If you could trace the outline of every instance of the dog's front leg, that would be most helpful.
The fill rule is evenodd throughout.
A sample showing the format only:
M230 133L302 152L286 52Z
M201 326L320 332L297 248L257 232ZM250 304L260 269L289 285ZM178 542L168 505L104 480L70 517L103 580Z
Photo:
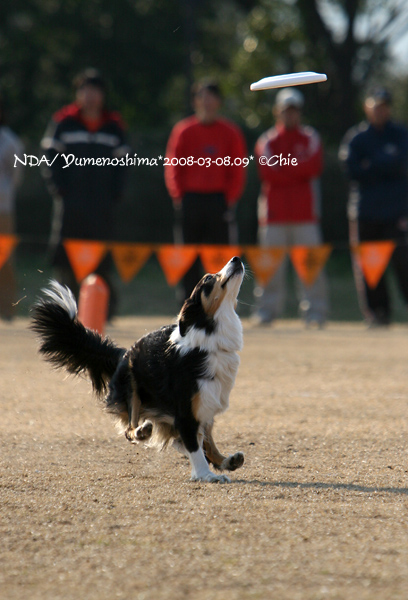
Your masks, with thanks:
M201 447L195 452L189 453L189 459L192 466L191 480L196 481L216 482L223 483L228 483L231 481L227 476L213 473L208 467L208 463L206 459L203 451Z
M207 461L213 464L216 469L233 471L241 467L244 463L244 456L242 452L238 452L232 455L225 456L220 453L216 445L212 435L213 423L206 424L204 431L204 450Z
M199 423L191 416L177 419L175 424L185 448L192 467L191 480L198 481L226 483L231 482L227 476L213 473L210 469L202 448L198 440L198 433Z

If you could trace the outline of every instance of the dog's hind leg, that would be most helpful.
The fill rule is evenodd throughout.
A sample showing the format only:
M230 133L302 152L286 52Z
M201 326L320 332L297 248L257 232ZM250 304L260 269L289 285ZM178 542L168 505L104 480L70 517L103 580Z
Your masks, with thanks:
M146 440L152 435L152 424L146 421L141 427L138 427L141 409L141 402L137 390L136 384L131 371L131 367L127 355L119 366L112 379L109 385L110 392L106 399L107 406L107 410L119 417L122 425L125 429L125 435L128 440L133 443L142 440Z
M141 426L137 427L136 431L135 432L136 439L139 441L146 441L151 437L153 430L153 423L149 420L145 420Z
M146 419L141 426L138 426L139 418L140 417L141 403L138 394L134 390L130 402L128 402L129 424L125 432L126 438L133 443L140 441L146 441L151 437L153 430L153 423Z
M137 441L138 438L137 433L138 429L140 429L138 426L141 404L139 397L136 390L132 390L131 397L127 399L128 411L128 418L129 416L128 426L125 431L125 435L127 439L133 443Z
M153 425L151 421L145 420L141 426L138 426L141 408L141 403L138 395L136 389L133 389L131 399L128 403L129 423L128 427L125 432L126 438L133 443L140 441L146 441L151 437L153 430Z
M213 438L212 433L213 423L206 425L204 433L203 449L208 462L212 463L216 469L233 471L241 467L244 462L244 456L242 452L238 452L232 455L227 456L227 457L221 454L218 449Z

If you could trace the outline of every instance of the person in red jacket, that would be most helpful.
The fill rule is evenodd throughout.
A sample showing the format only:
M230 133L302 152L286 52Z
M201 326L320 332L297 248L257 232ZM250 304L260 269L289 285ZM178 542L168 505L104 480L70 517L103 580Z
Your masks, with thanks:
M258 203L259 235L260 244L265 246L289 247L298 245L312 246L321 244L321 235L319 223L319 184L318 179L322 171L322 147L318 133L312 127L306 127L301 124L301 110L303 106L303 95L295 88L285 88L277 94L274 109L276 125L264 133L257 142L255 150L259 175L261 182L261 191ZM270 323L282 314L285 301L285 281L287 260L286 258L275 275L265 288L257 291L258 303L257 319L260 324ZM320 327L324 324L328 312L327 289L324 274L321 274L313 285L305 287L299 279L300 301L299 305L301 315L307 323L316 322Z
M222 104L222 96L217 84L210 81L203 81L193 86L192 97L194 115L184 119L177 123L172 130L168 142L166 152L165 181L169 193L172 199L176 215L175 242L187 244L222 244L237 243L237 232L235 218L235 207L242 193L245 182L245 169L241 161L246 157L246 144L242 133L236 124L218 115ZM198 259L183 279L182 301L189 296L202 275L202 267Z

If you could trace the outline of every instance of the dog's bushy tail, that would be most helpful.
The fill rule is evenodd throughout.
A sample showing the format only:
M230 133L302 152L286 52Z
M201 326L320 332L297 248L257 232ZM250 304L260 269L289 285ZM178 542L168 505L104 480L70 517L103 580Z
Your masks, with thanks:
M94 391L98 394L102 394L106 389L108 384L125 352L125 348L120 348L107 338L103 338L100 334L85 327L77 320L77 307L75 299L69 288L61 285L55 281L51 281L49 289L44 289L45 298L39 299L32 309L32 318L31 329L39 335L40 341L39 351L47 361L60 368L64 368L71 374L78 375L83 372L87 372L91 380Z

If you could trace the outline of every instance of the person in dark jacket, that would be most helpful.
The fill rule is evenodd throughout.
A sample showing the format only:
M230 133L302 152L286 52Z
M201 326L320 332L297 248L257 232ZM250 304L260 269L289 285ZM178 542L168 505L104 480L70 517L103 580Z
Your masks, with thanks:
M408 249L407 242L408 220L408 132L406 128L392 120L392 97L388 90L377 89L366 98L364 106L367 121L350 130L344 138L340 148L339 157L345 167L350 180L350 190L348 210L351 244L367 241L394 240L397 245L392 257L392 262L404 300L408 306ZM361 309L369 326L389 325L391 316L391 304L385 276L381 278L376 288L369 288L360 269L355 263L354 270Z
M126 144L124 128L119 113L108 110L105 105L106 85L100 73L94 69L87 69L74 80L76 94L74 102L55 113L47 129L41 144L46 153L49 166L44 173L50 191L54 200L54 212L52 231L53 264L60 282L69 286L77 296L78 286L61 242L68 237L87 240L110 240L114 232L113 225L115 207L123 195L125 172L126 168L117 163L129 150ZM111 290L111 311L115 296L109 276L109 258L100 265L97 272L105 278Z

